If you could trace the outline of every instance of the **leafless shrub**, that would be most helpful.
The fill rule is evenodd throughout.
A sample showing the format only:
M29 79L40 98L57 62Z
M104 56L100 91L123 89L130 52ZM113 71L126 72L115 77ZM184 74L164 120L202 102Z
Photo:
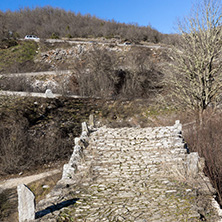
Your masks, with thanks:
M126 56L122 56L114 52L110 51L106 49L100 49L96 48L87 54L84 59L82 59L76 63L75 70L77 74L77 78L79 90L79 93L84 96L94 96L114 98L146 98L150 96L159 89L162 87L159 84L159 83L163 75L156 69L155 63L150 59L150 53L146 50L134 51L130 53Z
M24 165L24 157L27 157L29 152L28 148L30 140L28 140L27 132L26 132L25 128L24 123L19 122L11 125L12 126L5 127L4 124L1 124L0 131L1 138L0 141L0 148L1 146L0 152L1 174L4 172L5 173L11 173L16 172L20 169L17 169L23 165ZM31 159L29 158L26 160L28 161Z
M0 101L0 175L16 173L23 171L32 170L41 167L45 164L47 165L53 162L67 160L70 156L72 152L73 142L73 138L81 133L81 122L86 121L89 114L98 110L101 106L99 101L95 99L76 99L60 97L60 98L51 99L28 97L1 96Z
M53 79L55 81L56 85L54 87L50 87L53 88L53 92L58 93L64 96L72 94L78 94L78 84L77 79L75 75L68 76L63 74L60 74L58 71L57 74Z
M152 51L145 49L146 50L140 49L135 49L130 51L130 52L125 59L126 72L124 85L123 86L122 93L123 95L128 97L129 98L149 98L149 97L154 95L161 87L160 83L163 76L161 72L159 71L157 65L154 63L156 62L151 59L152 57Z
M65 159L69 156L72 145L72 141L67 136L66 132L63 133L62 129L52 128L49 132L45 132L39 129L34 130L30 130L29 124L26 118L22 117L16 120L12 118L12 123L6 122L1 121L0 126L0 175L15 173L33 168L37 166L45 164L53 161Z
M77 94L75 95L79 94L79 90L78 81L76 77L77 76L72 75L69 79L68 86L68 88L72 95L73 94Z
M181 36L178 34L165 34L162 36L162 41L160 42L168 45L172 45L176 46L179 45L180 40Z
M33 89L31 85L29 80L26 77L22 76L16 76L16 75L12 77L4 77L1 79L0 80L0 88L1 90L16 91L26 91L30 92L34 90Z
M114 89L114 85L118 82L118 78L116 70L118 66L118 58L115 54L111 54L108 50L104 49L103 50L95 48L95 49L88 53L83 60L80 61L76 64L75 69L77 73L77 78L79 89L79 93L84 96L94 96L107 97L113 93Z
M210 178L212 183L218 192L218 196L220 204L222 204L222 150L221 146L222 142L222 130L221 126L222 122L222 113L215 114L212 118L212 113L207 112L209 113L204 116L202 126L190 125L189 129L184 136L186 141L188 144L190 150L193 151L198 152L200 156L204 157L206 162L205 172Z

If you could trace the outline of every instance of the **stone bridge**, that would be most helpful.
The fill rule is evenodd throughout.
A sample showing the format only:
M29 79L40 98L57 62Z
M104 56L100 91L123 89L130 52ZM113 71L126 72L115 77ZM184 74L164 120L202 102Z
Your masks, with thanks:
M37 204L35 216L35 221L84 221L95 222L108 221L156 222L201 221L208 221L212 222L221 220L221 214L219 210L218 205L213 196L215 192L210 183L208 178L204 176L203 172L204 162L196 153L189 154L189 150L184 147L183 139L181 133L181 124L177 121L175 126L150 128L120 128L116 129L104 127L93 129L88 138L88 130L87 126L83 126L83 131L81 137L75 139L75 145L73 154L68 164L64 165L63 177L58 183L52 192L48 194L46 200L42 200Z

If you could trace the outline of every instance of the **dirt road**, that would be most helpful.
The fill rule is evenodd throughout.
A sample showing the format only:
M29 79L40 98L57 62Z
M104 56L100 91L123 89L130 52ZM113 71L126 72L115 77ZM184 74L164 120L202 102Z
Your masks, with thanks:
M53 170L38 174L29 176L14 178L6 180L0 181L0 193L5 190L8 189L14 188L18 186L20 184L26 184L26 185L37 180L53 175L61 172L61 169L56 169L54 170Z

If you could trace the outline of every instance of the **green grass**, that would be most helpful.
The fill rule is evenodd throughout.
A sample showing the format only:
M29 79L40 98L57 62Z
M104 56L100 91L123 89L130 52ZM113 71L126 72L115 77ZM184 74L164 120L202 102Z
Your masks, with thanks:
M35 56L36 56L38 48L38 43L37 43L33 41L22 41L24 42L20 42L17 46L15 46L5 49L0 49L0 72L8 72L9 69L10 71L11 66L15 67L16 70L16 66L19 66L28 61L33 61Z

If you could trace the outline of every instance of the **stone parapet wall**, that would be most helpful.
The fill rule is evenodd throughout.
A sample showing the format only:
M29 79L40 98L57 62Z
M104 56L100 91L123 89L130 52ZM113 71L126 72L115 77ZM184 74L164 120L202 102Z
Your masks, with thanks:
M88 144L90 131L85 121L82 124L82 132L80 137L75 138L74 142L75 142L74 150L68 164L65 164L63 168L62 180L72 179L74 178L77 171L78 171L78 167L81 163L83 155L83 149L87 148Z

